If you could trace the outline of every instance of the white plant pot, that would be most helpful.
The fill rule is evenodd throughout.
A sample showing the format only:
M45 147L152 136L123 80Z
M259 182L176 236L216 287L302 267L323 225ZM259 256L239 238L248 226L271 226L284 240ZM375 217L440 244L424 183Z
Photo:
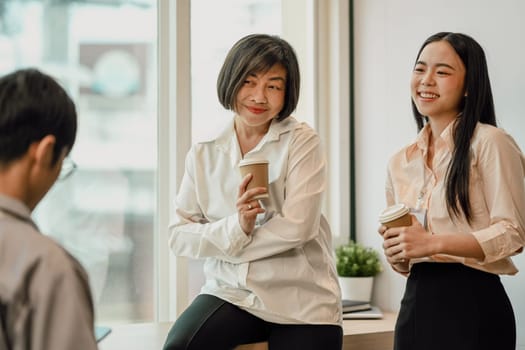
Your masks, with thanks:
M343 299L347 299L361 301L371 301L374 276L370 277L338 277Z

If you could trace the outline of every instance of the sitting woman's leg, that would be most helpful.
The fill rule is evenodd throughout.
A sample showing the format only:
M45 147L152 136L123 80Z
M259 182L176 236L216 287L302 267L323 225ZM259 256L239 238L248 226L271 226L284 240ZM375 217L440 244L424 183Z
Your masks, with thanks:
M341 350L342 346L343 332L342 327L335 325L284 325L272 324L268 341L270 350L316 350L320 349L327 350Z
M268 327L266 322L223 300L214 296L202 294L198 296L176 321L169 332L163 350L220 349L229 350L240 344L260 342L266 340L268 336Z

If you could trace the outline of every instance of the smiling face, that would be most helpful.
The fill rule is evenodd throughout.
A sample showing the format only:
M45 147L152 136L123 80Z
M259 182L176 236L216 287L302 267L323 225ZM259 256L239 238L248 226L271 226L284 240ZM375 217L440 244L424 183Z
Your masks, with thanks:
M249 74L246 78L236 97L236 106L235 110L238 115L239 127L258 128L267 129L273 118L277 117L283 108L285 100L287 71L281 64L276 64L267 71L262 73Z
M455 119L460 111L461 102L465 95L465 78L466 70L462 61L451 45L446 40L441 40L429 44L422 50L414 68L411 80L411 96L419 112L423 115L435 120L451 121Z

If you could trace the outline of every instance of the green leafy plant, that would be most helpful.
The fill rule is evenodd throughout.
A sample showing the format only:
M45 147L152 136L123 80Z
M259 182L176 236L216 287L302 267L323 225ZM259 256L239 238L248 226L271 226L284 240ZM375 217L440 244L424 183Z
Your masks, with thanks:
M336 266L339 277L367 277L374 276L382 271L382 266L380 261L378 252L369 247L365 247L360 244L351 241L348 243L340 246L336 248Z

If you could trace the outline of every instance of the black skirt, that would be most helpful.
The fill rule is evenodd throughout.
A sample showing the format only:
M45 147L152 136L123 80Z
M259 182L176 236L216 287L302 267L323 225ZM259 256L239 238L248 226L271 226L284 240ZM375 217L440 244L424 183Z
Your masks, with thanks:
M516 350L516 329L514 313L510 302L498 275L483 272L458 263L418 263L413 266L407 283L395 329L394 350Z

